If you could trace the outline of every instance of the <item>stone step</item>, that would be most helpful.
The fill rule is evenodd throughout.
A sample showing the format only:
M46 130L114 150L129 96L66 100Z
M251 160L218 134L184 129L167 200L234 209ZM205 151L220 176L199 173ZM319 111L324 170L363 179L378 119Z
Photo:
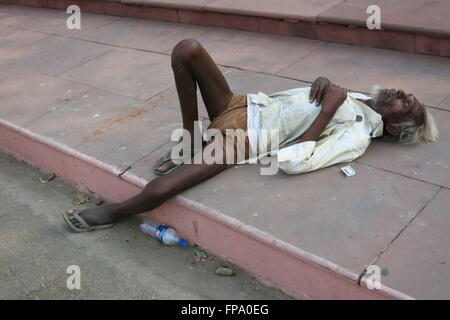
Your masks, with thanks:
M278 1L266 0L140 0L0 0L0 3L16 4L61 9L65 9L72 4L78 5L83 12L193 24L236 29L264 33L285 35L365 46L446 57L450 57L450 22L448 18L450 3L446 0L398 0L394 2L386 0L282 0ZM381 30L369 30L366 25L368 15L367 10L369 5L379 5L381 12Z

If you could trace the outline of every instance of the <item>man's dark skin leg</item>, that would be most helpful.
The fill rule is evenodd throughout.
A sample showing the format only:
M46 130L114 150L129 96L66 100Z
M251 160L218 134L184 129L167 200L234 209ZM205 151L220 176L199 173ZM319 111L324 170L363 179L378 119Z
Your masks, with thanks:
M172 53L172 64L183 120L183 127L190 132L192 138L194 133L194 121L198 120L197 97L196 92L198 84L210 118L212 119L220 114L228 105L233 94L219 69L207 52L197 41L188 39L182 41L176 45ZM91 226L119 221L132 215L149 211L157 207L173 196L219 173L228 168L228 164L190 164L183 165L169 174L158 177L149 182L141 193L121 203L110 204L97 208L85 210L80 215ZM79 226L79 222L72 218L75 225Z
M174 74L176 86L180 104L184 129L188 130L193 138L194 130L194 121L198 121L197 92L197 83L199 87L210 119L213 119L221 113L226 107L230 101L233 94L219 69L205 49L196 40L183 40L175 46L172 55L172 67Z

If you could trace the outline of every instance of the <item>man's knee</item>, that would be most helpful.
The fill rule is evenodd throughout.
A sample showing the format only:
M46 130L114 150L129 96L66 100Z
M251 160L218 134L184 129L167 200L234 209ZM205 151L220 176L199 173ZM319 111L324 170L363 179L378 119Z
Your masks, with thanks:
M193 62L201 56L203 49L199 42L193 39L184 39L179 42L173 49L171 57L172 67L178 63L189 64Z

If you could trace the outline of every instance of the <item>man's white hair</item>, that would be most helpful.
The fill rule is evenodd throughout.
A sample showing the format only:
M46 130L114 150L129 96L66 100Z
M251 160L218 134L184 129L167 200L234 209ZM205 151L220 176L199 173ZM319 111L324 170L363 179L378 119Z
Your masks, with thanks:
M418 126L415 122L409 121L402 122L397 124L400 129L400 133L398 137L396 137L395 142L405 144L416 144L424 142L435 142L439 135L439 132L434 119L432 115L426 109L423 105L423 124Z

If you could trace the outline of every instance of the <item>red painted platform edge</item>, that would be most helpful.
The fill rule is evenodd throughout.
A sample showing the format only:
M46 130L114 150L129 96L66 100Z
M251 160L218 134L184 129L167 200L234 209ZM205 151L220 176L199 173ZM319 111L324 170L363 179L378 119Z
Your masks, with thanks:
M82 11L87 12L135 18L139 18L164 21L235 29L256 32L301 37L327 41L373 47L378 48L445 57L450 57L450 35L444 32L438 32L426 29L412 31L402 27L390 26L385 30L369 30L364 27L352 25L345 25L344 22L327 21L322 18L317 21L284 18L277 16L252 16L245 12L241 13L237 11L227 12L208 7L189 4L170 4L162 2L147 3L136 0L109 1L101 0L0 0L0 3L52 8L57 9L65 9L71 4L79 5Z
M409 296L383 285L380 289L371 290L357 284L357 275L331 262L293 246L253 227L182 196L178 196L144 216L150 215L157 220L175 227L184 238L243 268L265 283L274 286L295 297L302 299L414 299ZM41 169L55 174L65 180L87 188L104 198L113 201L120 201L136 194L146 185L147 181L127 172L119 177L120 170L70 148L18 126L0 119L0 150Z

